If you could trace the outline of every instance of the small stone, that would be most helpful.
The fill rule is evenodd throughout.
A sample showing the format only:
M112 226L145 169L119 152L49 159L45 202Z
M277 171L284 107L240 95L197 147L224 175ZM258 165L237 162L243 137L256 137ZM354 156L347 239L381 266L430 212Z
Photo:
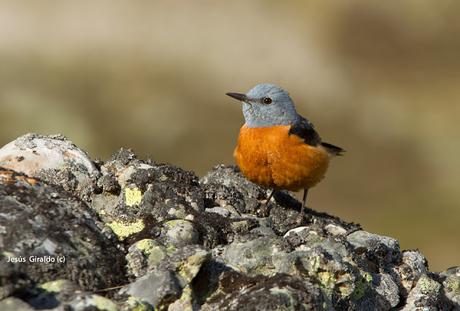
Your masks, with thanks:
M372 285L375 285L375 291L382 296L382 297L392 308L397 306L400 300L399 295L399 290L397 284L393 280L390 275L386 274L380 274L373 277Z
M156 309L161 309L163 306L168 305L180 297L182 289L175 275L170 271L162 271L154 270L132 283L126 288L126 292L130 295L150 303Z
M195 215L189 214L183 219L190 221L194 221L195 217L193 216Z
M347 232L347 230L340 226L332 224L329 224L325 226L326 231L330 233L330 234L334 236L345 235Z
M179 265L177 265L176 271L180 277L188 283L189 285L198 273L203 264L208 261L211 257L210 252L200 247L188 246L191 251L191 255L187 256L181 261ZM187 254L187 247L179 250L179 254ZM181 256L177 254L173 254L170 259L172 261Z
M230 216L230 212L225 208L221 207L214 207L212 208L206 208L206 210L205 211L209 213L215 213L220 215L224 217L228 217Z
M177 219L179 220L172 220L165 223L163 227L164 231L164 235L169 243L177 247L198 243L200 237L199 233L195 228L192 222L185 220Z

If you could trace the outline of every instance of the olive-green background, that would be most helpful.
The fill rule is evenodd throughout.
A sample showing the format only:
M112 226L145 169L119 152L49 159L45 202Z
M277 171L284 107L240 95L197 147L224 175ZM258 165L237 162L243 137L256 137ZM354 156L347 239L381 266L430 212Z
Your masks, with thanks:
M348 149L345 157L334 160L325 180L310 192L309 206L361 224L366 230L400 239L403 248L419 248L427 257L433 270L439 270L460 264L460 201L459 197L460 173L460 24L458 20L460 1L402 1L55 1L1 1L0 6L0 146L27 132L63 133L94 157L107 158L120 147L129 147L142 157L151 156L154 160L172 163L203 174L217 163L233 164L232 154L239 127L243 122L239 104L223 94L229 91L246 91L259 82L272 82L287 88L297 105L298 111L313 122L324 139Z

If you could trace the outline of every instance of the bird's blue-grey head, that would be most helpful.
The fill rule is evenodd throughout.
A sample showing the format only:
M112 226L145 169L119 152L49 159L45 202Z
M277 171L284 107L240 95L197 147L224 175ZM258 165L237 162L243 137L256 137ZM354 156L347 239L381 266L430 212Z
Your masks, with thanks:
M246 94L236 93L227 93L227 95L243 102L243 113L247 127L267 127L279 125L292 125L299 117L297 113L293 102L287 92L278 86L271 84L258 84L248 92Z

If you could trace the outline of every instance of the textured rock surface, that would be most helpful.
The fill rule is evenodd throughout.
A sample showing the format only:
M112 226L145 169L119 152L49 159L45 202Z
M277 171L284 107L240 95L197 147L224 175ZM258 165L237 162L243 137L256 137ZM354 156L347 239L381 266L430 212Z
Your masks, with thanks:
M335 217L309 209L307 219L300 225L295 222L300 203L287 192L278 192L268 204L269 217L261 217L261 211L268 192L246 180L235 167L218 165L200 180L195 174L170 165L140 160L129 150L121 149L109 161L96 163L64 137L29 134L0 149L0 164L9 168L0 168L0 310L282 310L460 310L460 268L453 268L438 274L429 271L426 259L416 250L401 251L397 240L364 231L358 225L345 222Z
M83 199L87 199L94 190L96 181L99 173L95 165L85 152L61 135L44 136L36 134L26 134L4 146L0 150L0 167L6 168L23 173L31 177L38 177L46 181L51 184L61 186L66 190L75 194Z

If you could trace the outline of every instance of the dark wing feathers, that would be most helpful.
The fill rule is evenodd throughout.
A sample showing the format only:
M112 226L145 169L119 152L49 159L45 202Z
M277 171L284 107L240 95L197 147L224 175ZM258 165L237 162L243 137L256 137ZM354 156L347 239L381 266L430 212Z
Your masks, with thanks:
M306 144L313 146L316 146L321 143L321 139L317 132L315 130L313 124L309 122L309 121L302 117L300 117L291 127L289 131L289 135L293 134L298 136L302 138Z
M337 146L328 143L322 142L320 136L315 130L313 124L306 119L301 116L291 127L289 131L289 135L293 134L298 136L302 138L307 145L316 146L320 145L324 147L331 155L337 155L339 156L344 154L345 150Z
M321 144L330 154L338 156L342 156L345 152L345 150L340 147L327 143L323 142Z

